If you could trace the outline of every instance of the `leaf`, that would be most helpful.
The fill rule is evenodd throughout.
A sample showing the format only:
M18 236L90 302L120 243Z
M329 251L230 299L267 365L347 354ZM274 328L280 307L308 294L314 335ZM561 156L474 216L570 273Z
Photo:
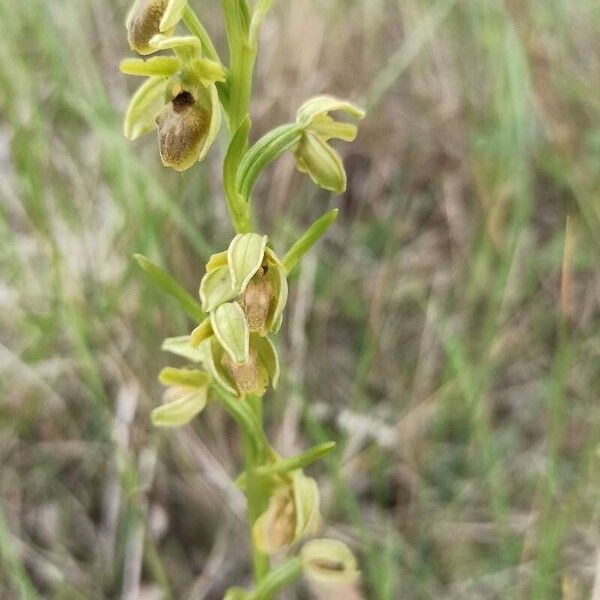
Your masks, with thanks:
M162 350L184 358L191 362L198 363L202 361L204 357L201 349L196 349L191 346L191 338L188 334L187 336L182 336L166 339L163 343L161 348Z
M316 446L294 457L279 460L273 464L259 467L255 471L257 475L264 476L279 474L285 474L296 470L305 468L324 456L330 453L336 446L336 442L327 442Z
M301 259L316 243L326 232L332 224L336 221L338 214L338 209L333 209L325 214L312 224L298 240L294 244L286 254L282 261L287 273L291 272Z
M249 327L243 310L237 302L221 304L211 314L211 323L214 334L217 338L223 348L234 362L245 363L249 360Z
M191 318L197 321L201 321L206 317L197 301L170 275L141 254L136 254L134 257L140 266L155 285L168 294L177 300L180 305Z
M245 234L238 234L232 241L228 250L228 264L233 288L239 293L242 293L251 279L261 266L263 261L268 238L255 233L247 233Z
M293 473L294 500L296 515L296 527L295 538L299 539L304 536L313 534L317 532L321 523L320 508L320 497L318 487L316 481L312 478L305 476L300 469Z
M191 421L206 406L208 387L193 387L178 386L168 389L168 396L175 398L161 406L154 409L151 414L151 419L154 426L161 427L173 427L185 425Z

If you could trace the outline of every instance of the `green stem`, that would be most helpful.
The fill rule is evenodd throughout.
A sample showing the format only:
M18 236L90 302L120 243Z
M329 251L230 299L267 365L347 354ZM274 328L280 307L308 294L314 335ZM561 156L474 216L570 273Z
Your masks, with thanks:
M270 559L256 547L252 530L255 522L265 510L267 494L264 488L263 479L255 474L255 469L263 463L268 447L258 449L253 445L251 440L244 436L243 446L245 466L247 475L246 487L247 507L247 518L251 543L255 582L259 584L270 571ZM252 408L257 419L262 427L262 398L258 396L248 396L246 400Z
M228 83L230 91L229 104L229 128L233 135L238 129L249 112L254 67L256 56L256 47L251 47L249 40L249 9L245 0L222 0L230 54L230 70Z
M246 0L222 0L230 55L229 71L227 80L228 96L226 106L229 130L232 138L236 138L236 145L245 151L248 145L250 127L248 118L256 53L256 46L250 46L249 39L250 10ZM225 182L225 190L233 223L238 233L244 233L252 230L252 221L250 205L236 192L235 179L243 153L236 153L224 176ZM243 212L239 207L243 203Z

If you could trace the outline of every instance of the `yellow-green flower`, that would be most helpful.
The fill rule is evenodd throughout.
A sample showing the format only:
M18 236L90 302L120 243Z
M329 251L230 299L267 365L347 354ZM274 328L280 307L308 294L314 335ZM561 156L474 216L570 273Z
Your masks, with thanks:
M132 50L142 55L154 53L158 50L151 44L151 40L158 34L172 35L176 25L181 20L188 0L135 0L126 20L126 24L129 45Z
M306 536L316 533L320 525L321 520L319 508L320 503L318 487L315 480L304 475L300 469L290 473L288 480L275 487L270 496L268 507L264 513L258 518L253 527L253 536L256 546L263 552L270 555L277 553Z
M267 245L268 237L253 233L236 235L227 251L212 256L206 266L206 273L201 282L200 293L203 309L210 314L218 307L224 303L236 300L243 311L249 331L258 333L263 336L270 332L276 333L280 328L288 295L287 274L283 265L277 256Z
M327 143L332 139L339 139L350 142L356 138L358 128L354 124L336 121L329 115L330 112L341 111L361 120L365 114L363 110L348 102L329 96L319 96L308 101L301 106L297 114L297 123L303 127L302 137L294 149L297 168L302 172L307 173L316 184L325 189L338 193L345 191L347 178L340 155Z
M151 47L161 50L172 49L175 55L154 57L147 60L131 59L122 61L121 69L124 73L148 77L133 96L127 111L124 124L124 132L127 138L132 140L154 129L158 130L160 155L164 165L181 172L191 167L195 162L204 158L219 131L221 123L221 110L215 82L225 80L225 74L221 65L202 57L200 41L195 37L168 38L164 36L155 36L150 43Z

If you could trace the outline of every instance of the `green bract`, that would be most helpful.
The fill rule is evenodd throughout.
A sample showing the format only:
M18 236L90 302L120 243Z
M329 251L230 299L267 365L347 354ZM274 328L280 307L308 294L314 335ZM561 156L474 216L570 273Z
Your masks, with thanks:
M243 310L249 331L258 333L263 336L270 332L276 333L280 328L288 295L288 288L285 268L273 251L267 247L267 237L252 233L237 235L231 243L228 250L212 256L206 266L206 273L201 282L200 289L200 297L203 309L207 312L213 311L222 304L236 299Z
M220 128L221 122L221 110L215 82L225 80L225 73L221 65L201 56L201 43L194 37L166 37L158 34L150 42L150 46L158 50L173 50L175 56L153 57L145 61L141 59L128 59L121 63L121 70L128 74L148 77L133 96L127 111L124 124L124 135L132 140L154 129L158 128L160 154L164 165L183 172L206 155Z
M326 142L332 139L340 139L346 141L353 141L357 134L357 128L355 124L335 121L329 114L330 112L341 111L361 120L366 113L353 104L328 96L319 96L308 101L299 108L297 115L297 124L304 129L300 140L294 148L297 167L300 171L308 174L316 184L325 189L341 194L346 188L346 175L341 158L338 153Z

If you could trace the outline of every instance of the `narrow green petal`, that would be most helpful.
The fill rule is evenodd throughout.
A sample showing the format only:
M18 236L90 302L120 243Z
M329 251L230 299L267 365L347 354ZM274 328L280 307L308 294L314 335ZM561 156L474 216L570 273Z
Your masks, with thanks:
M173 50L176 52L179 50L192 50L196 52L201 52L202 49L200 40L194 36L175 36L171 37L164 35L155 35L149 44L157 50Z
M203 353L198 349L193 348L191 345L191 339L189 335L182 336L165 339L162 345L161 349L165 351L184 358L194 363L198 363L202 361L204 357Z
M182 19L184 10L187 5L187 0L169 0L167 6L160 23L160 31L164 32L169 30L176 26L178 22Z
M181 62L176 56L156 56L146 60L134 58L123 59L119 66L121 72L128 75L150 77L156 76L161 77L169 77L175 74L181 66Z
M197 387L202 387L207 386L210 382L210 377L206 372L195 369L181 369L169 367L165 367L159 375L159 381L164 385L170 386Z
M247 363L249 356L249 330L247 321L243 310L238 302L230 302L219 305L215 310L211 312L211 323L213 331L223 348L235 363Z
M263 261L268 238L255 233L238 234L230 244L228 251L228 263L232 281L233 288L240 293L244 291L248 283L261 266Z
M172 395L176 398L153 410L151 414L151 419L154 426L161 427L175 427L184 425L188 423L200 412L205 408L207 401L208 386L198 388L194 387L187 388L182 386L171 388Z
M161 77L151 77L138 88L131 100L125 117L124 126L124 133L128 140L134 140L145 133L152 131L156 128L156 118L164 106L168 79Z

